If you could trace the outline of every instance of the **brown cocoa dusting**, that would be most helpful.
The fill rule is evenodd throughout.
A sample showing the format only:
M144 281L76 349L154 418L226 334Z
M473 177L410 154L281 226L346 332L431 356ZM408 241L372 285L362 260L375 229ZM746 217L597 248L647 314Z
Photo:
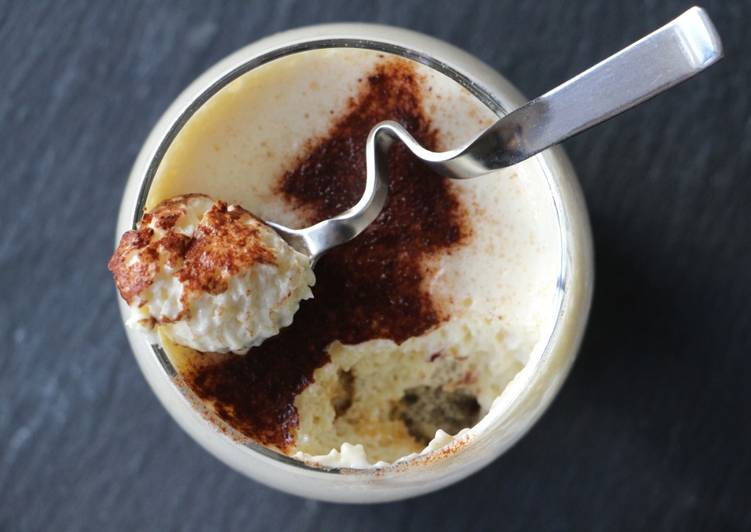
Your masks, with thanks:
M274 264L276 258L273 252L265 246L260 236L261 222L239 206L229 206L225 202L217 201L205 215L196 229L191 245L187 249L179 278L189 291L204 292L212 294L220 294L228 289L230 277L253 264Z
M230 276L255 264L273 264L276 259L273 252L264 245L260 233L263 223L247 211L238 206L216 201L205 214L191 236L186 235L174 229L177 222L185 213L188 203L195 198L210 198L200 194L188 194L165 200L143 216L135 230L125 232L108 265L121 296L129 305L147 288L152 285L161 268L160 257L173 269L184 288L181 298L183 309L175 318L160 317L162 323L183 319L189 312L189 300L194 294L205 292L217 294L227 291ZM164 232L156 239L154 230L149 226L152 222Z
M117 248L108 262L108 268L112 273L117 288L122 298L129 304L144 290L152 284L157 272L156 265L158 258L158 254L148 247L154 231L144 223L144 227L124 233ZM128 261L132 253L141 253L150 260L142 261L132 264Z
M215 404L218 414L236 429L262 443L286 450L292 445L298 417L293 400L313 379L313 372L329 360L324 348L336 339L350 345L383 337L399 343L422 334L447 318L429 297L423 286L425 258L459 244L468 234L461 207L445 180L414 158L400 143L395 143L389 155L389 200L381 214L367 230L351 242L329 251L317 264L314 299L303 302L291 325L244 356L229 355L217 364L197 368L184 374L188 383L199 396ZM422 111L419 79L412 65L404 59L384 60L361 84L361 93L350 101L348 111L334 123L327 136L311 144L296 166L282 177L278 191L312 223L334 216L355 204L363 192L365 180L365 141L372 126L386 119L398 121L425 146L435 149L438 135Z

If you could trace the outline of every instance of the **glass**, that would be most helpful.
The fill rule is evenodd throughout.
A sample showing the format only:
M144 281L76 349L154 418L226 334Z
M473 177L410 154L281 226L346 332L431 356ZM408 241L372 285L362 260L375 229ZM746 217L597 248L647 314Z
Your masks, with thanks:
M294 494L331 501L350 502L380 502L420 495L460 480L491 462L520 438L542 414L559 389L575 358L589 311L593 280L591 234L585 206L574 172L560 147L540 153L532 160L547 180L560 229L561 261L555 300L551 305L556 315L549 328L547 342L540 342L524 368L508 388L494 409L475 426L477 436L416 459L379 468L360 469L313 467L254 443L240 443L232 428L212 413L179 378L170 360L159 346L149 344L140 334L128 331L129 340L141 369L160 400L180 425L210 452L235 469L259 481ZM456 80L496 114L502 115L526 102L524 98L500 75L471 56L443 42L406 30L374 25L346 24L310 27L275 35L239 50L204 73L180 95L152 130L132 169L120 209L117 236L140 220L149 190L160 163L172 141L194 113L219 90L244 73L276 59L309 50L342 47L370 49L395 54L422 63ZM128 311L121 300L121 311Z

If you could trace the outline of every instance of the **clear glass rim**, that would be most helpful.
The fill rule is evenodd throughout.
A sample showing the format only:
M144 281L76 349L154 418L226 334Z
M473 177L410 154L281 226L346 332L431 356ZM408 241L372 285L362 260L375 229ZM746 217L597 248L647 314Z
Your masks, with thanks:
M308 51L335 48L350 48L370 50L397 55L415 61L431 68L460 84L491 111L500 116L509 111L485 88L449 65L428 55L400 45L372 39L348 38L313 38L285 46L278 47L255 56L222 74L204 89L183 109L172 123L150 158L146 171L140 183L131 223L134 228L143 215L147 198L159 167L170 146L182 129L197 111L211 98L231 82L254 69L281 58ZM533 369L538 369L553 345L562 321L570 271L569 266L570 248L567 235L569 223L564 213L565 209L552 173L547 164L539 162L540 169L545 176L552 197L559 229L560 261L554 304L551 308L556 318L551 320L545 340L537 343L525 367L534 364ZM228 438L236 445L240 445L275 461L301 469L324 474L366 475L375 470L399 469L410 462L396 462L380 467L358 468L312 465L268 448L241 434L213 413L211 421L202 416L202 421L210 425L216 437ZM194 404L203 403L187 386L178 386L175 381L180 375L159 344L152 344L151 349L172 386L184 398L187 407L195 411ZM530 383L526 382L504 407L506 411L523 397ZM499 418L504 410L496 412L491 411L474 426L491 424L490 415ZM533 158L540 161L541 154ZM535 375L533 370L527 379Z

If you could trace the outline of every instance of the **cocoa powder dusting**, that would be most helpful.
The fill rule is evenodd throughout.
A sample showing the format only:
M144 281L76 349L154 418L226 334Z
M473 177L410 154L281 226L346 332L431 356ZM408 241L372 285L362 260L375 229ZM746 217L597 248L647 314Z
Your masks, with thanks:
M298 419L293 400L312 380L313 372L329 360L324 348L336 339L348 345L385 337L398 343L422 334L446 318L423 289L424 258L457 245L468 235L461 207L445 180L417 160L399 143L394 144L389 155L389 199L382 213L367 230L351 242L330 251L317 263L314 299L303 302L291 325L244 356L230 355L212 366L197 366L183 376L198 396L213 403L219 415L239 431L258 441L285 450L291 446ZM327 136L312 144L295 167L280 180L279 192L313 223L335 215L354 205L363 193L365 181L365 141L372 126L386 119L399 121L425 146L435 149L437 134L422 111L419 80L412 65L404 59L385 59L362 83L361 93L350 101L348 112L334 123Z
M192 245L187 249L179 278L186 288L186 292L192 291L219 294L228 289L230 276L254 263L267 264L274 264L276 258L273 252L264 246L259 235L260 221L238 206L230 206L225 202L217 201L205 215L196 229Z
M260 234L261 228L268 230L260 220L239 206L220 201L214 202L204 214L191 237L174 229L176 223L186 212L188 204L195 199L211 199L201 194L187 194L165 200L143 215L135 230L127 231L123 236L108 264L120 294L129 305L147 288L152 285L161 268L160 257L173 269L184 288L181 298L183 310L174 318L161 318L159 322L172 322L184 318L188 312L190 298L197 293L219 294L227 290L230 276L255 264L274 264L276 258L273 252L265 246ZM149 225L153 223L161 230L158 235Z

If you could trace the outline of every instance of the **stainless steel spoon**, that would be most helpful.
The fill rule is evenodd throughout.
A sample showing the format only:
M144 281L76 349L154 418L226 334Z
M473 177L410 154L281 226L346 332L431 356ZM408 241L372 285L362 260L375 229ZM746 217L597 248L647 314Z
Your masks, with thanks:
M371 130L366 145L367 174L364 194L355 206L338 216L303 229L291 229L274 223L270 223L292 246L310 256L314 262L327 250L350 240L364 230L380 213L387 198L386 165L388 147L397 138L416 156L444 176L456 179L473 178L520 162L584 130L594 126L666 90L704 70L722 57L722 44L715 28L705 11L698 7L693 7L666 25L552 90L503 117L463 147L440 153L424 149L398 122L384 121Z

